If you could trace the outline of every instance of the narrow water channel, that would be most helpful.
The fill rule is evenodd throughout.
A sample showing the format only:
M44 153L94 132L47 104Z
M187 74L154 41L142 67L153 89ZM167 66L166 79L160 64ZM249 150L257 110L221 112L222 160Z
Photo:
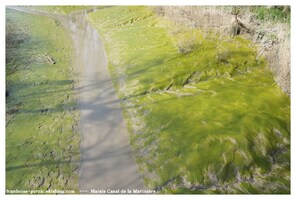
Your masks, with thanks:
M117 97L107 70L107 60L104 48L95 29L85 20L86 12L80 13L69 15L67 22L76 50L76 66L79 76L78 86L79 92L79 101L81 112L81 130L82 134L81 149L81 166L80 173L79 188L84 190L95 189L131 189L135 188L139 189L143 189L143 183L141 179L129 145L127 128L121 114L120 102Z

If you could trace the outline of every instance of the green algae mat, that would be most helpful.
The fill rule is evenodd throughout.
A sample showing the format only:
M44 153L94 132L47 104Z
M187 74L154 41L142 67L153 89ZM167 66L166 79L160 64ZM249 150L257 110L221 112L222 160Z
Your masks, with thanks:
M290 193L290 98L282 92L276 84L264 58L259 57L254 44L242 37L236 37L232 38L200 30L183 27L156 15L151 8L130 6L105 8L89 15L89 20L98 31L101 36L107 51L109 63L109 70L118 95L122 101L123 113L129 128L131 145L147 188L154 189L161 193Z
M23 191L28 190L37 192L43 190L52 191L57 194L59 190L70 190L67 192L76 192L72 190L78 188L78 168L80 136L78 130L78 112L76 108L75 92L73 86L74 81L72 77L74 74L71 65L73 52L71 40L58 21L44 17L31 15L8 9L6 9L6 190L7 194L14 190Z

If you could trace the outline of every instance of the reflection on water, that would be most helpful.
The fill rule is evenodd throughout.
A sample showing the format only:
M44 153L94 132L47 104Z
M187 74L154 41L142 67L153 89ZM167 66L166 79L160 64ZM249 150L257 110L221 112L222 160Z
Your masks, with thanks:
M75 61L78 74L78 80L79 100L82 138L81 145L81 161L79 183L79 189L100 188L116 189L121 188L143 188L144 186L137 169L137 166L131 155L131 150L129 146L127 128L122 117L120 105L107 70L107 61L105 51L96 30L87 22L86 18L87 12L79 12L68 16L63 22L69 31L74 43L76 54Z
M94 67L106 69L107 60L100 40L96 30L89 24L85 18L87 12L79 13L70 15L68 18L68 23L71 36L74 42L75 47L76 51L76 60L78 68L83 67L87 68ZM98 63L103 66L97 67ZM100 70L102 73L102 69Z

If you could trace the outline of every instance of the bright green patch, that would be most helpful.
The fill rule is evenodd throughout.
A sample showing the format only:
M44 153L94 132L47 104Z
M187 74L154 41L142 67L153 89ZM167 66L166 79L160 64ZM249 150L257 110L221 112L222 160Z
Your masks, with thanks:
M7 94L6 103L6 189L41 189L45 190L50 189L78 189L78 173L79 147L80 137L77 128L78 112L76 109L76 102L73 87L73 72L71 66L71 56L73 52L71 42L63 28L55 20L44 17L30 15L7 9L6 12L6 85Z
M108 55L110 72L119 97L124 100L122 104L124 115L130 130L130 140L147 187L154 188L163 193L290 193L290 99L274 83L271 72L266 68L266 62L256 54L256 47L250 42L240 37L228 38L213 34L205 34L200 30L186 28L157 17L148 7L113 7L103 9L89 15L89 19L102 36Z

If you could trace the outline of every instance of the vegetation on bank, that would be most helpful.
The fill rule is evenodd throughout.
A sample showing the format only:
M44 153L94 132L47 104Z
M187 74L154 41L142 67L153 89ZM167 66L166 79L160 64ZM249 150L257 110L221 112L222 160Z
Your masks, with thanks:
M131 144L136 155L136 159L147 186L163 193L290 193L290 98L282 92L275 82L265 60L258 55L254 44L239 36L232 38L192 28L188 28L159 17L148 7L111 7L89 14L89 19L101 35L108 54L109 70L118 95L122 100L123 111L129 127Z
M85 9L89 9L93 7L94 6L30 6L29 8L31 9L38 10L46 12L56 13L66 15L72 12L80 11Z
M103 8L107 6L29 6L28 8L30 9L42 11L52 13L65 15L72 14L70 13L86 10L98 8Z
M291 11L290 6L272 6L268 7L264 6L251 6L250 9L252 12L256 14L257 19L261 20L262 21L268 21L270 20L276 22L286 22L289 24L290 24L291 18Z
M290 6L155 6L153 8L159 16L163 16L174 22L183 26L195 28L197 27L201 28L203 32L208 32L213 31L226 36L234 32L242 34L247 33L243 35L258 45L257 53L266 58L269 67L274 75L274 80L278 85L286 94L290 95L290 56L290 36L291 32L290 27Z
M6 9L6 189L14 190L57 189L78 189L78 168L80 135L77 129L78 124L78 112L76 109L76 101L75 92L73 86L73 72L71 66L71 62L73 51L70 39L58 21L44 17L31 15L8 9Z

